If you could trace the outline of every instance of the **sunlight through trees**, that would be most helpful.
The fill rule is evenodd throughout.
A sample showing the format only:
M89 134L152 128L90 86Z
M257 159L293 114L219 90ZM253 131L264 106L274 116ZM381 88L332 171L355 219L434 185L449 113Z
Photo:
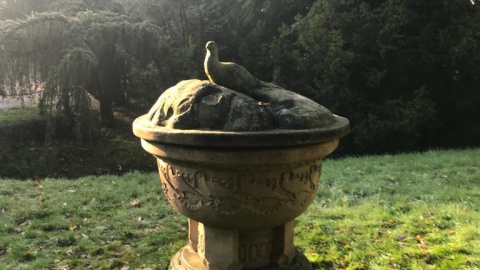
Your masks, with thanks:
M262 80L273 82L311 98L338 113L352 119L353 131L346 145L358 153L368 152L374 144L376 151L406 151L431 147L448 147L478 145L479 128L478 121L480 50L480 10L476 0L400 1L364 0L360 1L270 0L227 1L213 0L143 0L139 1L119 0L18 0L0 2L0 95L21 96L38 89L45 90L41 102L41 111L52 118L52 131L63 125L68 130L90 130L83 137L88 137L99 121L89 107L87 93L100 101L101 121L105 127L113 123L112 107L133 104L149 104L164 90L178 81L194 77L206 79L202 67L205 43L209 40L217 41L223 60L240 63Z

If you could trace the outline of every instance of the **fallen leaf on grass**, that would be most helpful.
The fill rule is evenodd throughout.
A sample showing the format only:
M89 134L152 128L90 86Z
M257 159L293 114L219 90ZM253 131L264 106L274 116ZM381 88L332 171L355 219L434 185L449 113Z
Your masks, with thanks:
M427 253L424 258L424 261L427 263L431 263L432 259L431 255L428 253Z
M378 231L374 237L373 240L374 244L375 243L379 242L380 238L382 238L383 233L380 231Z
M422 249L421 252L424 252L424 250L427 246L427 242L425 241L421 235L417 235L416 238L416 239L418 242L417 246Z
M29 220L28 220L24 222L20 224L19 223L19 227L29 227L31 225L31 221Z
M118 258L120 258L124 256L124 253L122 252L117 252L113 254L113 257Z
M142 204L140 200L136 200L136 199L132 201L131 204L132 206L137 207L141 207L141 203Z
M392 228L396 226L397 224L398 223L394 220L382 220L378 223L381 224L379 225L385 228Z
M353 194L359 197L363 197L365 194L363 190L364 189L358 188L356 188L353 192Z
M97 226L96 229L104 231L108 230L110 229L106 226Z
M336 242L338 243L338 244L344 247L344 248L349 246L348 243L348 242L341 240L340 240Z

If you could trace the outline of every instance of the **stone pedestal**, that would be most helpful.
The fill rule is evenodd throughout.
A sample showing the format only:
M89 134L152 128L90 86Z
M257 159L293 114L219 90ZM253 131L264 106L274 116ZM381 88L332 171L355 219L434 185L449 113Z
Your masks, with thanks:
M189 218L189 234L188 243L171 260L170 269L187 270L231 270L254 269L270 270L281 269L299 269L310 270L311 266L306 257L294 247L294 219L305 211L316 196L321 172L323 158L335 150L339 142L339 138L348 132L348 120L336 116L336 122L328 128L306 130L257 132L224 132L177 130L150 126L140 117L134 123L134 133L141 138L142 147L156 158L163 190L170 204L179 212Z
M293 220L275 228L259 231L244 231L218 228L209 226L189 219L189 243L177 253L172 260L170 265L170 269L192 270L196 269L229 270L254 269L311 269L310 264L303 254L300 253L295 249L293 241Z

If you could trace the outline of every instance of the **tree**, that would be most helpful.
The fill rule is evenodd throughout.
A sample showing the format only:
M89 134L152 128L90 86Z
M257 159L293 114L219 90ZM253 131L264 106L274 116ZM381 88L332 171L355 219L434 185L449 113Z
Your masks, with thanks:
M7 0L0 2L0 20L23 18L29 15L34 12L43 12L47 10L49 5L57 0L13 0L5 1Z
M164 77L163 82L168 82L188 72L188 68L176 73L173 63L180 61L189 62L185 57L173 60L179 54L169 39L158 26L148 22L135 22L125 15L119 7L110 1L87 1L83 2L56 3L57 11L52 11L34 14L25 18L12 21L3 21L1 25L1 58L0 93L20 94L29 92L33 86L41 85L45 88L41 101L42 112L51 116L61 116L62 122L69 128L77 127L76 130L88 132L91 124L92 114L89 110L89 102L88 93L100 101L100 112L103 125L108 126L113 124L112 102L118 105L127 105L127 101L133 97L139 97L136 91L145 81L133 77L134 74L141 74L144 69L157 70L157 74ZM149 89L157 97L159 89ZM113 7L116 12L108 11L108 7ZM162 79L148 78L150 80L162 81Z
M479 43L480 33L479 7L466 0L418 1L409 0L393 1L367 0L322 1L315 3L306 16L299 18L292 25L284 26L279 36L271 46L272 59L275 64L276 81L313 98L339 114L347 116L352 122L351 146L359 152L374 152L416 150L430 146L455 146L479 136L473 115L479 114L474 104L478 104L480 95L475 89L479 89L480 57Z
M193 49L192 54L195 59L197 69L201 70L205 51L204 44L210 40L216 40L220 47L222 59L239 62L261 78L265 80L270 80L272 76L270 61L268 54L268 47L274 36L278 34L278 28L283 24L293 23L295 15L306 13L315 0L249 0L245 1L201 0L145 0L143 1L130 2L127 9L129 15L140 20L147 20L159 26L177 43Z
M216 40L220 46L222 58L240 63L261 79L268 81L272 80L272 67L268 47L274 37L278 35L278 29L284 24L292 24L296 15L305 14L314 2L313 0L257 0L235 1L220 1L216 0L209 3L205 6L205 10L196 21L204 20L202 25L206 28L202 31L204 35L203 41L210 40Z

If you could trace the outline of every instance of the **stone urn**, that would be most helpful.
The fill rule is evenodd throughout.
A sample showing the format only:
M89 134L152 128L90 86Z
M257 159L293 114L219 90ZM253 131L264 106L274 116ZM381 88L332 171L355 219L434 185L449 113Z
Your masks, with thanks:
M274 85L267 85L247 96L207 81L189 80L180 83L164 92L150 112L136 119L133 124L133 133L141 139L142 147L156 158L163 190L169 202L175 209L188 218L189 229L188 242L171 260L170 269L226 269L312 269L305 256L294 247L294 219L305 211L316 195L321 172L323 158L336 149L340 138L349 132L349 121L345 118L334 115L325 108L310 100Z

